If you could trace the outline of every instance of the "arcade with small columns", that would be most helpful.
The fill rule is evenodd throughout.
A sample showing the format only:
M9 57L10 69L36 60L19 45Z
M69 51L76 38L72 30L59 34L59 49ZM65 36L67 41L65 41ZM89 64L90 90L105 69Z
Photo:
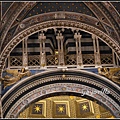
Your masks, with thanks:
M84 32L78 29L72 28L54 28L50 29L43 30L30 36L25 38L17 47L15 47L8 58L8 62L6 68L12 68L12 69L25 67L26 66L30 68L30 69L43 68L58 68L60 67L67 68L71 67L76 68L85 68L96 67L94 68L103 67L112 67L119 66L119 59L114 51L95 35ZM21 54L19 54L15 56L14 55L16 51ZM52 33L48 33L51 32L52 30Z
M38 100L46 102L47 108L45 104L43 109L45 110L43 116L41 111L37 110L42 116L37 115L35 116L52 118L50 117L59 117L63 118L63 114L69 118L90 117L97 118L120 117L120 71L120 32L119 25L120 21L119 16L119 7L114 7L120 3L104 2L51 2L40 2L0 2L0 8L2 8L2 12L0 13L1 23L1 27L0 62L0 118L13 118L24 117L29 118L30 114L31 114L29 110L33 104L39 103ZM90 101L91 104L87 105L91 105L92 113L84 114L86 116L82 116L82 110L79 109L81 102L86 108L84 100L86 101ZM56 107L63 103L64 99L66 101L63 107L67 112L60 113L58 116L54 115L60 112L55 111ZM103 93L102 95L97 93L91 95L91 91L98 91L100 92L104 89L109 90L109 94ZM84 89L90 91L81 98L80 96ZM88 109L84 108L83 112L89 111ZM101 106L107 110L101 110ZM67 108L72 106L72 109L65 109ZM55 113L47 112L51 110ZM35 112L33 112L32 117L34 116Z

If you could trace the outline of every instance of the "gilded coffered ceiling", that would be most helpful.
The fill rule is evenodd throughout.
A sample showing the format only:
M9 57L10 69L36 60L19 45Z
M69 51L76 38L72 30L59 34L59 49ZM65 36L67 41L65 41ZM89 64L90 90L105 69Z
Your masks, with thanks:
M97 103L92 101L85 98L74 96L68 96L64 95L66 96L57 96L51 97L44 99L38 101L31 104L23 111L19 114L18 118L114 118L114 117L107 109L102 106L97 104Z

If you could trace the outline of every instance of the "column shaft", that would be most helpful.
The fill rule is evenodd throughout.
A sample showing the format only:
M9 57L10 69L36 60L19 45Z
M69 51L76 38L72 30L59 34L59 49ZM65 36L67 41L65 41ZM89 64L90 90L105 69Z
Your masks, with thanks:
M23 52L23 67L28 66L28 53L27 48L28 50L27 45L27 39L29 38L25 38L23 41L22 46L23 44L22 48Z
M100 56L99 43L98 38L94 35L92 35L93 42L94 50L95 61L95 65L96 67L100 66L101 61L100 60Z
M41 33L38 37L40 41L40 64L43 68L46 64L46 60L45 49L45 44L46 36L44 36L44 33Z
M78 67L81 66L82 68L83 63L82 58L81 45L81 37L80 33L75 33L74 38L76 41L76 51L77 63Z

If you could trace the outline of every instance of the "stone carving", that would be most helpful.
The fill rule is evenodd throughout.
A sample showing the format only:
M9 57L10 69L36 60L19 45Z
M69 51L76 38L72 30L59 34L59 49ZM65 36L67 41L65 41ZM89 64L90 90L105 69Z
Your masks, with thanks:
M104 76L113 81L116 83L120 84L120 68L108 68L104 67L102 68L98 68L98 72L99 74Z
M6 77L0 78L0 81L3 81L4 87L5 88L8 86L12 85L21 79L25 76L30 76L31 74L31 72L25 68L22 68L20 72L17 71L19 70L6 70L6 72L13 75L12 77L8 75L4 76Z

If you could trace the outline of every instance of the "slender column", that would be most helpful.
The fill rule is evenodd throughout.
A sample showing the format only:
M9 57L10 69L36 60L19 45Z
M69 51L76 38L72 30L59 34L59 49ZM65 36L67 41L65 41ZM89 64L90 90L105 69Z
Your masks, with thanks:
M27 42L28 38L25 38L25 51L26 55L28 52L27 49L28 51Z
M45 49L45 43L46 37L43 32L38 36L38 37L40 41L40 64L43 68L46 64L46 60Z
M45 40L43 40L43 53L45 53Z
M113 58L113 63L115 67L119 67L119 60L115 52L112 50Z
M56 37L58 45L58 63L60 66L60 58L61 60L60 55L60 51L61 53L60 48L60 44L59 33L58 33Z
M98 39L93 33L92 36L94 49L95 62L95 66L97 67L100 66L101 62L100 60L100 56L99 43Z
M22 45L22 50L23 54L25 52L24 48L25 50L24 40L23 38Z
M60 53L60 43L59 36L58 38L59 35L58 33L58 35L57 37L56 37L58 44L58 53Z
M46 36L44 36L44 39L42 41L42 52L41 61L41 65L44 67L46 65L46 61L45 48L45 42Z
M119 65L119 61L117 57L117 54L116 56L116 60L117 68Z
M40 36L39 35L40 45L40 66L42 66L42 61L41 63L42 55L42 41Z
M56 37L56 38L58 42L58 51L59 61L59 65L64 65L64 56L63 43L64 37L63 39L62 33L59 32Z
M99 44L98 37L96 37L97 49L97 65L100 66L101 62L100 55L100 51Z
M10 54L8 57L8 70L10 67Z
M83 64L82 57L81 44L81 36L83 36L79 34L81 33L75 33L74 38L76 41L76 53L77 57L76 55L77 59L77 65L82 67Z
M78 44L77 37L77 33L75 33L74 38L76 41L76 53L78 56Z
M23 48L22 46L23 54L23 65L24 67L28 66L28 56L27 52L28 54L27 49L27 41L28 37L24 39L23 42Z
M42 40L40 36L39 35L40 45L40 55L42 55Z
M63 38L62 33L60 33L61 41L61 51L63 54Z
M60 64L60 65L64 65L64 57L63 44L63 40L64 40L61 32L60 34L61 46L61 56L60 54L61 58L60 61L61 59Z
M115 56L113 49L112 51L112 58L114 67L116 67Z
M82 60L82 56L81 45L81 40L82 34L81 36L79 32L78 34L78 37L79 47L78 60L78 65L82 65L83 64Z

